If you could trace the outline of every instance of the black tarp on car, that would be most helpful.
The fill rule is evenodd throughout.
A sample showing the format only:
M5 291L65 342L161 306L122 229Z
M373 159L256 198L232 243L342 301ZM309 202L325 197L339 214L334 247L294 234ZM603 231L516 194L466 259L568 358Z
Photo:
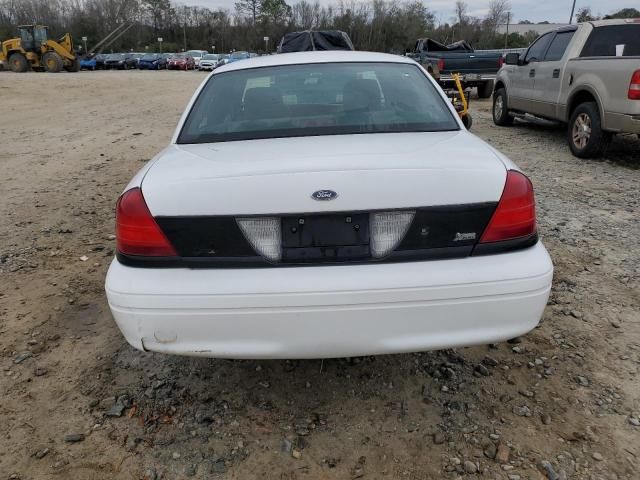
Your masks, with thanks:
M329 50L355 50L349 37L345 32L337 30L331 30L313 31L308 31L291 32L284 35L278 47L278 53L285 53L320 50L318 51Z

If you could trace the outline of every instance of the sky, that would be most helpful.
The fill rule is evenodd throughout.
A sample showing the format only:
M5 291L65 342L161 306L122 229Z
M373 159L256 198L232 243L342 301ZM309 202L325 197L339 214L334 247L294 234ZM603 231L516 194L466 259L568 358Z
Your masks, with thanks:
M546 21L553 23L567 23L571 10L572 0L510 0L511 10L515 23L521 20L529 20L533 22ZM606 14L627 7L637 6L637 0L576 0L576 12L579 8L587 6L591 8L593 14ZM454 14L455 0L423 0L424 4L435 13L440 22L450 21ZM222 7L233 11L235 0L181 0L181 3L204 6L214 9ZM469 13L474 16L483 17L491 0L465 0L469 7ZM322 5L336 4L338 0L319 0ZM296 0L286 0L290 4L296 3Z

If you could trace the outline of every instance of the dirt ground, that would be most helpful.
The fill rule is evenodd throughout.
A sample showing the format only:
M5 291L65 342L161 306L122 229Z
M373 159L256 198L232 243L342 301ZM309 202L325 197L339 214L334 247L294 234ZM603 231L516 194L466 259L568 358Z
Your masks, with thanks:
M474 132L511 157L531 176L536 188L540 231L556 267L552 296L540 326L519 342L427 353L318 361L235 361L173 357L136 351L127 345L110 317L103 291L104 276L114 251L113 212L115 200L132 175L168 142L180 114L203 76L193 72L84 72L76 74L0 74L0 369L0 479L211 479L342 479L365 478L437 479L472 478L503 479L640 479L640 193L640 141L632 137L616 138L604 160L580 161L569 154L563 127L521 123L509 129L492 125L489 102L473 100Z

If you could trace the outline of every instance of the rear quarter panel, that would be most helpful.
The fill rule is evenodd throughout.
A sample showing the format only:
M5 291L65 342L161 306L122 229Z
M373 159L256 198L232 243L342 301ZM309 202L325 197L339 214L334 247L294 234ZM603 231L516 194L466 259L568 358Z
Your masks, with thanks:
M575 95L582 91L589 91L597 100L604 122L604 127L607 128L607 114L616 114L635 115L640 114L640 102L628 99L628 91L631 78L634 71L640 68L640 57L588 57L584 58L574 58L568 61L565 74L565 82L573 80L569 88L564 90L559 103L563 105L570 106ZM564 120L568 119L570 112L566 107L564 114Z

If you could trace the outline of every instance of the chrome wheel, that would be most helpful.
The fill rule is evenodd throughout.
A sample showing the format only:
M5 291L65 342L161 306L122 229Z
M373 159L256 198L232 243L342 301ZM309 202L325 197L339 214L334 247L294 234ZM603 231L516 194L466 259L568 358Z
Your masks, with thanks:
M584 149L590 141L591 137L591 120L589 116L585 113L580 113L576 118L573 125L572 132L572 140L576 148L580 149Z
M502 118L504 105L502 96L498 95L495 99L494 106L494 111L493 111L495 120L496 119L498 119Z

